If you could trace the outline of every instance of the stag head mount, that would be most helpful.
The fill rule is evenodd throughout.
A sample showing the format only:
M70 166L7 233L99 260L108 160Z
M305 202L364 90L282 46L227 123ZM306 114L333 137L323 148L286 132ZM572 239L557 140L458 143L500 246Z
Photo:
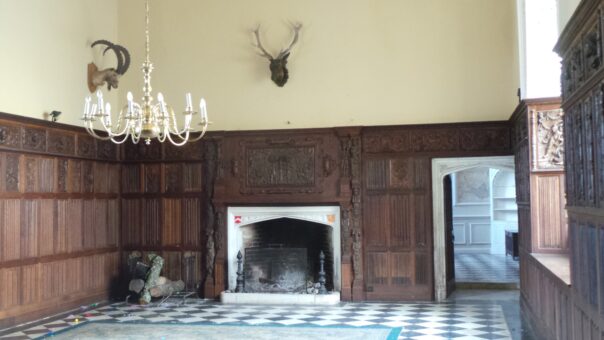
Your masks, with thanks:
M287 48L281 50L279 54L275 57L266 50L261 43L259 33L260 27L258 27L253 31L256 42L255 46L260 50L259 55L267 58L270 62L269 66L271 73L271 79L277 86L282 87L285 85L289 77L288 71L286 67L288 58L294 45L297 43L300 29L302 28L302 24L298 23L296 24L292 24L293 36L291 43Z
M88 64L88 86L91 93L96 92L98 86L107 85L108 90L118 87L119 79L128 69L130 65L130 55L127 49L120 45L114 44L107 40L97 40L91 44L91 48L93 48L97 45L105 45L106 47L103 51L103 55L110 50L114 52L117 59L117 66L114 68L107 68L103 70L99 70L97 66L93 63Z

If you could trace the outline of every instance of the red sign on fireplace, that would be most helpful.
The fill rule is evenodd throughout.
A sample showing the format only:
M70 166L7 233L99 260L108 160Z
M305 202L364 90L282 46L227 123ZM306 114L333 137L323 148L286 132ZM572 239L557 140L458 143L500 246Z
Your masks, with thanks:
M239 224L243 221L242 220L241 216L234 216L234 222L235 224Z

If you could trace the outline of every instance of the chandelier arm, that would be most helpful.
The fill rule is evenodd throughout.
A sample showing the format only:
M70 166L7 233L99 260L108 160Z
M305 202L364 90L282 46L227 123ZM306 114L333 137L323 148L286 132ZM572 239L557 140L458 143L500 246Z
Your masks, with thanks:
M128 140L129 134L124 135L124 138L120 141L119 141L112 137L111 140L113 143L118 144L122 144L126 141Z
M179 143L174 141L171 136L171 134L167 134L167 136L169 140L173 145L178 146L182 146L187 143L189 137L189 133L187 130L185 137L182 142Z
M96 134L96 133L92 126L92 122L91 122L85 126L87 132L95 138L97 139L106 141L111 139L111 137L109 136L103 136Z
M208 126L208 122L206 120L205 124L204 124L199 136L195 138L191 138L189 141L191 142L195 142L201 140L204 136L206 132Z

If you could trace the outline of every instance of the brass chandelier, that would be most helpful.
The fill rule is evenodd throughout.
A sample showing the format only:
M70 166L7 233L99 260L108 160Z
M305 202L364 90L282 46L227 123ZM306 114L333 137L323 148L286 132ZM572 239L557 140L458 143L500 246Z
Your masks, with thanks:
M89 134L98 139L111 141L120 145L130 138L136 145L142 138L146 144L150 144L152 139L156 139L162 143L167 140L178 147L187 143L200 140L204 135L209 124L205 100L201 98L198 112L193 109L191 93L186 94L186 105L183 113L184 119L182 129L178 127L176 116L172 107L165 102L162 93L157 93L157 103L153 103L151 83L151 73L153 69L153 65L150 60L149 27L149 0L145 0L146 16L146 28L145 32L146 40L146 58L142 65L144 85L143 90L142 104L136 103L131 92L127 93L127 104L120 111L116 120L112 119L111 105L104 102L102 93L99 89L96 93L96 103L93 103L90 95L86 98L82 119ZM198 116L198 129L191 127L193 116ZM99 135L95 128L95 123L105 131ZM198 136L192 138L192 134L199 132Z

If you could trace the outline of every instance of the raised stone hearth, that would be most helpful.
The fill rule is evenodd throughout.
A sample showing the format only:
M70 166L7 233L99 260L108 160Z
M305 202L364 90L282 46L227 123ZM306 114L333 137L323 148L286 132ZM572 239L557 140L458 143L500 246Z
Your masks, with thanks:
M334 305L340 303L340 292L332 292L324 295L318 294L302 294L280 293L247 293L221 292L221 302L229 304L256 304L279 305Z
M341 278L340 232L340 208L336 206L314 206L298 207L228 207L228 290L221 295L222 301L226 303L252 303L321 304L333 304L340 301ZM324 295L316 294L311 287L319 281L320 262L319 257L320 251L325 254L324 268L326 279L325 285L330 293ZM235 293L237 282L237 254L240 250L243 255L243 264L245 284L245 292Z

